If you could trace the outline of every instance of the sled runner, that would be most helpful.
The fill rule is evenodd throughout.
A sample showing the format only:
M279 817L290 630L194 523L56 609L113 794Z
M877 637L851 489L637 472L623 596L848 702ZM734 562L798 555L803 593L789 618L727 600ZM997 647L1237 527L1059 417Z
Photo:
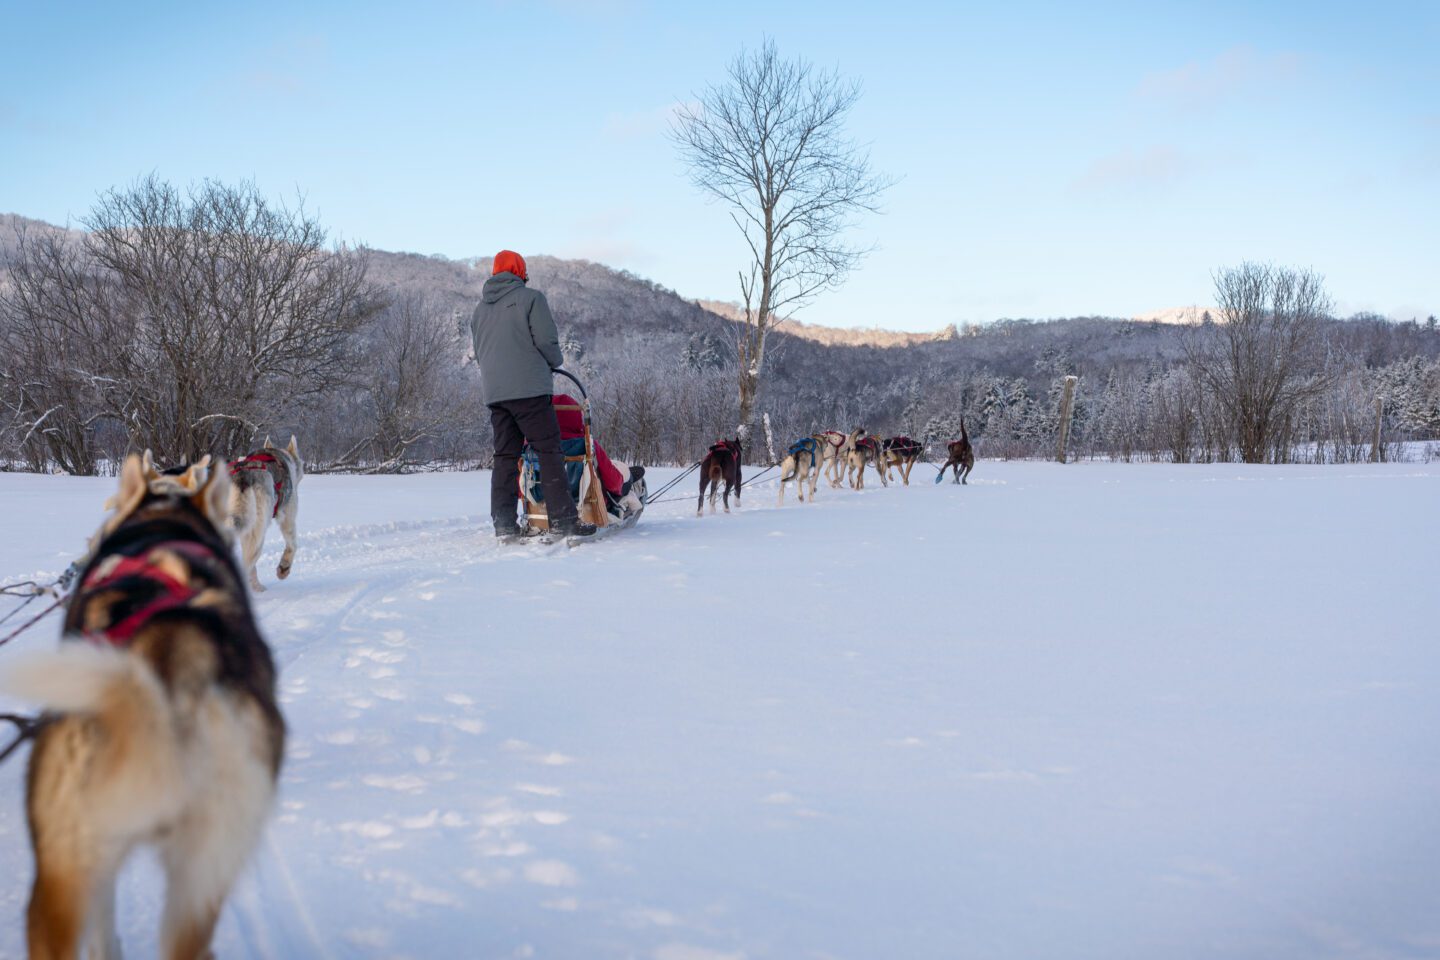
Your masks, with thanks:
M643 510L646 491L643 477L633 477L619 497L611 497L600 480L587 391L578 379L564 369L556 372L575 384L580 396L577 405L556 402L556 414L579 413L583 424L581 435L561 440L561 445L570 492L575 501L581 520L596 525L597 531L593 537L566 539L571 546L605 537L634 525ZM541 483L538 454L527 444L522 451L520 469L520 489L526 507L522 523L522 536L549 539L550 520Z

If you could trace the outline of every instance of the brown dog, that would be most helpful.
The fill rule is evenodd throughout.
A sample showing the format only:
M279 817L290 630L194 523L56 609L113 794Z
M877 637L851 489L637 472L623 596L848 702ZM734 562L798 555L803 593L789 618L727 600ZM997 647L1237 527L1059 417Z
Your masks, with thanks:
M702 515L707 484L709 488L710 512L715 514L715 503L720 483L724 483L724 509L728 514L730 496L733 490L736 501L736 508L740 507L741 475L741 461L742 451L740 439L723 439L712 445L701 466L699 498L697 502L697 516Z
M937 477L936 483L942 477L946 469L953 469L955 483L968 483L967 478L973 468L975 458L972 446L962 417L961 423L962 433L961 439L952 441L947 445L948 453L948 458Z
M119 491L68 603L61 650L16 665L6 678L6 690L51 710L35 741L28 769L27 809L36 866L26 925L31 958L119 957L114 921L115 880L136 845L155 845L167 880L160 955L168 960L207 958L214 927L231 885L257 845L272 804L286 731L276 703L276 668L255 624L241 571L235 563L228 534L230 480L225 468L211 470L208 457L180 474L160 474L133 455L123 464Z

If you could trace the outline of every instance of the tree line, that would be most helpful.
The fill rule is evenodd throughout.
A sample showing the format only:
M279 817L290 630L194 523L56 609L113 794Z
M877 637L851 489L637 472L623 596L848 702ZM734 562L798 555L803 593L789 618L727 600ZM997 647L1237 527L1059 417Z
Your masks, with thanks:
M302 205L274 205L251 184L204 183L185 190L150 177L102 195L78 231L13 218L0 226L0 463L10 469L99 473L128 451L150 447L164 460L244 453L269 434L297 432L314 469L384 471L489 465L491 436L469 347L468 320L488 272L488 260L454 260L336 245ZM1440 438L1440 335L1433 318L1399 324L1371 315L1335 319L1318 276L1249 263L1216 273L1218 316L1190 327L1086 317L1047 321L1009 320L962 328L959 335L901 346L821 343L775 329L768 334L766 379L754 398L754 415L768 420L779 454L797 437L829 427L916 436L938 450L965 422L981 456L1046 456L1053 452L1063 378L1079 377L1070 444L1075 455L1170 461L1347 461L1368 457L1380 398L1384 453L1402 441ZM559 323L569 364L589 386L601 440L615 457L646 464L688 464L739 422L737 320L718 315L653 282L589 262L530 257L532 284L547 293ZM766 436L757 428L751 456L767 459Z

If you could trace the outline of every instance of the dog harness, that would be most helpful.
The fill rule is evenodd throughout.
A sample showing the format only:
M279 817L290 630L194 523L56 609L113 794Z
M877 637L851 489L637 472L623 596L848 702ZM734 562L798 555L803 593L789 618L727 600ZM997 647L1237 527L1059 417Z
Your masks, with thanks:
M798 464L799 455L808 453L811 467L815 466L816 459L817 441L811 437L806 437L791 445L788 451L789 455L796 456Z
M886 449L895 451L904 457L918 454L922 451L922 444L904 435L886 440Z
M820 434L830 445L836 448L843 447L847 438L846 435L834 430L827 430Z
M735 456L738 452L739 445L730 440L722 439L711 445L709 452L713 454L725 454Z
M276 517L282 504L284 483L287 471L283 463L274 455L263 452L256 452L229 463L229 470L232 478L240 473L250 471L266 471L272 474L274 481L275 504L272 513L272 519Z
M127 592L138 592L137 580L152 587L152 597L120 620L97 632L86 633L91 639L117 646L126 646L143 626L160 613L187 606L201 591L176 578L157 564L156 555L162 551L180 555L189 561L204 562L214 560L214 554L206 547L194 541L168 540L150 546L142 553L133 556L115 555L97 565L85 579L80 589L86 593L94 593L128 582Z

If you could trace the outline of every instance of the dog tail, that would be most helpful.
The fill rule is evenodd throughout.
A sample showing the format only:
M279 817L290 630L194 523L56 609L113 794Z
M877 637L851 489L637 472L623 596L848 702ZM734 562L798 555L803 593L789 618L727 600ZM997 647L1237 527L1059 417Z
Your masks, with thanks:
M249 525L250 518L247 514L245 499L245 487L240 483L236 482L231 484L229 497L228 512L232 530L237 534L245 530Z
M962 416L960 421L961 427L961 439L968 444L969 440L964 417Z
M59 650L17 658L0 679L0 691L58 713L92 715L104 732L108 745L104 767L93 771L93 783L113 799L118 815L165 809L183 791L184 773L175 713L158 676L144 659L121 650L82 642L68 642Z

